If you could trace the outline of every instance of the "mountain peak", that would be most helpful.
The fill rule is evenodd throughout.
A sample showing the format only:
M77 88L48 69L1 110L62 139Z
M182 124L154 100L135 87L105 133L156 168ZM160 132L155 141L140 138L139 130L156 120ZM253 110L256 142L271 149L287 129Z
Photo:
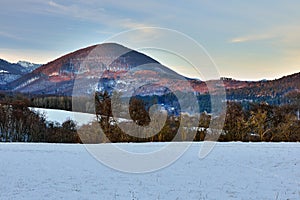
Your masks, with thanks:
M70 93L72 82L76 79L92 79L101 75L106 78L116 77L138 66L152 63L159 64L157 61L146 55L116 43L105 43L91 46L72 52L61 57L40 67L10 84L10 88L14 88L14 90L21 92L34 92L38 93L40 92L52 94L57 91Z
M19 61L15 64L18 64L25 68L31 68L41 66L41 64L37 64L26 61Z
M81 95L90 92L91 87L100 91L105 89L112 90L115 85L118 85L123 92L127 87L132 88L136 86L156 81L157 85L165 85L169 84L176 85L177 91L187 91L187 82L192 86L193 91L204 94L215 91L208 91L206 83L199 80L183 77L172 70L160 64L157 61L146 55L116 43L105 43L91 46L72 52L42 66L31 72L21 76L17 79L7 84L7 88L13 91L31 94L72 95L75 80L79 80L80 86L78 90ZM230 78L221 78L228 93L229 99L248 98L265 96L272 97L280 96L290 91L299 90L300 72L277 80L269 81L241 81ZM160 90L160 88L149 89L149 87L145 87L141 93L144 94ZM13 68L0 68L6 78L6 71ZM219 87L218 82L210 81L211 84L216 84L216 88ZM18 67L22 68L20 65L14 64ZM248 95L248 91L253 91ZM92 84L85 85L88 82ZM273 92L276 89L277 93ZM182 79L177 78L182 77Z

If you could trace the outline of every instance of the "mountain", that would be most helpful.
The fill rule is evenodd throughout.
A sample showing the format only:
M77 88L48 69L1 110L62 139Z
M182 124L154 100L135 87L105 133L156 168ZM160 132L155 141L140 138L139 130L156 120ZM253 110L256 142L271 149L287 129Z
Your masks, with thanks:
M24 71L29 72L31 72L41 66L41 64L37 64L26 61L19 61L15 64L17 64L23 67Z
M36 65L25 62L21 62L14 64L1 60L0 67L2 77L9 77L7 81L2 81L2 87L4 84L6 91L18 92L28 94L69 96L74 95L84 95L89 94L94 91L108 91L110 94L115 88L126 96L136 95L145 96L157 95L160 96L171 92L170 87L173 91L192 92L203 97L204 101L209 101L209 95L218 94L218 90L223 84L226 90L227 100L231 101L250 102L265 102L278 105L279 104L288 103L288 97L290 93L299 93L300 89L300 73L287 76L274 80L248 81L241 81L228 78L221 78L222 82L215 80L204 82L200 80L188 78L178 74L174 71L162 65L151 57L118 44L112 43L99 44L75 51L39 67ZM213 85L213 90L208 90L207 84ZM35 70L28 72L24 71L25 67ZM205 106L210 106L206 102Z
M66 55L44 65L8 84L10 90L23 93L51 95L64 95L68 96L72 95L74 90L78 94L82 95L90 93L91 87L98 91L111 90L116 86L120 87L120 91L128 92L128 94L133 92L134 86L146 85L154 82L159 83L164 83L168 82L174 84L178 84L178 88L186 86L178 83L178 78L184 80L184 77L171 70L148 56L115 43L103 43L105 44L96 45L79 50ZM153 88L146 88L139 93L162 93L161 88L152 84ZM122 90L122 88L130 88L127 90ZM156 77L161 74L165 75Z
M29 73L40 66L40 65L35 64L23 61L19 61L18 63L11 63L2 59L0 59L0 88L2 89L6 89L7 84L21 77L27 73Z
M223 81L226 88L227 99L233 101L239 101L261 102L263 101L268 103L277 105L286 103L290 103L288 97L291 93L300 93L300 73L296 73L291 75L282 77L283 78L273 80L251 81L245 81L227 80Z
M4 60L0 59L0 88L4 87L4 86L10 82L15 80L19 78L20 78L24 73L25 75L24 68L18 64L16 64L10 63Z

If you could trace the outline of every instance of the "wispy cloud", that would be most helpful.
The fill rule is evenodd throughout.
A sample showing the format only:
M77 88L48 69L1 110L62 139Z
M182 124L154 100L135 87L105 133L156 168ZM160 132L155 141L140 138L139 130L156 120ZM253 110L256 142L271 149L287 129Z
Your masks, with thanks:
M9 39L21 40L22 38L14 34L8 33L9 32L0 31L0 37L11 38Z
M51 6L56 7L60 9L65 8L63 6L58 4L53 1L49 1L48 4Z
M122 19L118 20L118 24L122 27L127 29L131 29L145 27L149 27L149 24L137 22L132 20L133 19L125 18L127 19Z
M78 4L66 5L60 4L53 1L50 1L47 3L49 7L47 9L48 12L50 12L65 15L72 17L83 19L92 20L98 20L102 19L99 17L104 17L103 11L104 13L104 8L94 7L95 8L89 7L87 8Z
M64 5L57 3L54 1L49 1L48 4L49 8L47 10L52 13L56 13L61 15L65 15L70 17L89 21L101 23L102 24L109 27L115 28L130 29L142 27L151 26L150 24L144 23L139 22L130 18L125 18L116 14L111 13L108 11L103 7L95 6L87 4L83 5L80 4Z
M232 43L239 43L257 41L274 39L276 44L276 46L288 47L293 46L300 47L299 43L300 37L300 27L297 25L289 24L291 25L273 26L265 29L253 34L239 37L234 37L227 42Z
M266 40L275 38L276 36L272 34L263 34L259 35L259 34L257 35L251 35L239 37L236 37L229 40L230 43L238 43L249 42L253 41Z

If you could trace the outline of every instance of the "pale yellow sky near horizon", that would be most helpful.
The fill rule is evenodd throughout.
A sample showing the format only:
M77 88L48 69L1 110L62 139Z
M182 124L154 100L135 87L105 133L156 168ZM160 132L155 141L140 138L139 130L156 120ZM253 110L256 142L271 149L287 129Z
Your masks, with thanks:
M298 60L295 58L290 60L290 63L295 67L290 67L290 71L283 67L285 61L278 62L274 68L280 68L276 72L271 68L261 67L261 71L256 71L257 78L249 78L246 76L241 76L239 72L238 61L236 61L235 66L231 67L232 68L230 72L227 71L222 68L222 59L219 60L212 58L217 65L217 69L221 77L229 77L238 80L251 80L253 81L265 79L271 80L280 78L284 76L289 75L300 72L300 67L297 66ZM0 49L0 58L12 63L16 63L19 61L26 61L38 64L45 64L54 60L66 54L72 52L44 52L20 50L7 50ZM151 57L180 74L186 76L190 78L201 78L201 74L189 63L182 59L177 56L171 55L161 54L161 52L156 52L149 50L141 52ZM246 63L248 64L243 64L248 66L249 73L251 73L251 63ZM280 71L280 73L277 72ZM265 75L268 74L268 76Z

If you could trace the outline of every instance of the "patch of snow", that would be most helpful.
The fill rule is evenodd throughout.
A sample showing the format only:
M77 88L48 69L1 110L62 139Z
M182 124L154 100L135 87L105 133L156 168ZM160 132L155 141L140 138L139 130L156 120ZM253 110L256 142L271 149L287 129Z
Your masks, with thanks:
M10 73L8 71L4 70L0 70L0 73Z
M54 76L58 76L60 74L58 72L54 72L49 75L50 77Z
M13 90L17 90L28 85L34 81L40 78L38 77L34 77L30 79L18 86Z
M94 114L77 112L61 110L53 109L35 108L31 107L30 109L36 111L37 111L45 115L47 121L57 122L62 123L69 119L70 119L76 122L77 126L81 126L85 124L88 124L96 120L96 115ZM126 122L130 122L133 120L122 118L118 118L115 120L119 123Z
M41 64L35 64L30 62L24 61L20 61L15 64L17 64L23 67L24 69L21 71L26 72L30 72L41 66Z
M76 121L76 122L78 126L82 126L84 124L88 124L96 119L96 115L94 114L84 113L67 111L63 110L52 109L36 108L29 108L32 110L37 111L41 113L45 114L46 120L49 121L57 122L62 123L69 119Z
M25 68L35 68L42 65L39 64L35 64L27 61L18 61L17 64L18 64Z
M22 76L8 73L0 73L0 85L4 85L17 79Z

